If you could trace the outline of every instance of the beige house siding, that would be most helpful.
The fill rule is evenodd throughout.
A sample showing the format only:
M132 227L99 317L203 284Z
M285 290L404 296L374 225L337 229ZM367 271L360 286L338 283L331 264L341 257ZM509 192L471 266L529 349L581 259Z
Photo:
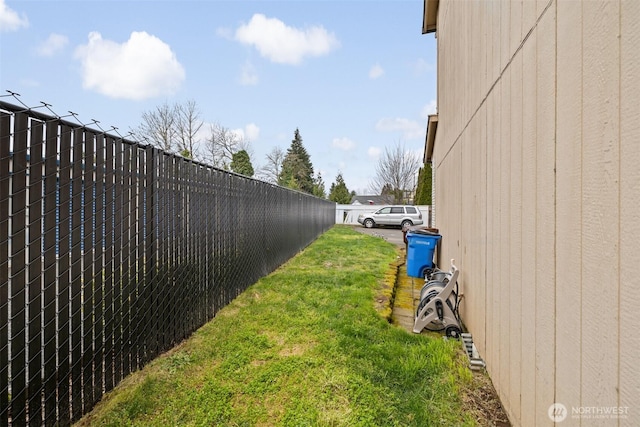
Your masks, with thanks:
M536 426L553 424L547 412L553 402L567 406L568 418L560 425L640 425L640 1L552 0L440 0L437 12L438 71L438 126L433 152L435 205L438 213L435 226L442 232L440 264L455 257L461 270L459 282L463 291L462 315L514 425ZM572 417L572 409L622 407L626 412L616 420Z

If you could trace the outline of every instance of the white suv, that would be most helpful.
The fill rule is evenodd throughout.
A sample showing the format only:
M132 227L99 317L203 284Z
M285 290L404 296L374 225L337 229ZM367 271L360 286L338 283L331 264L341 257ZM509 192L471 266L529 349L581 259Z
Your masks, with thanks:
M372 213L364 213L359 215L358 222L367 228L371 228L377 226L399 226L403 228L410 226L423 224L422 213L416 206L398 205L400 206L386 206Z

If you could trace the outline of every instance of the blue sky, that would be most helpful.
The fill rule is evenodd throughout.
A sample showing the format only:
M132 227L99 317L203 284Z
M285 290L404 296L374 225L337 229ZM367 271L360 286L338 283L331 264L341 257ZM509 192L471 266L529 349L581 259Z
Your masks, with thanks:
M164 0L125 1L121 0L0 0L0 96L8 90L21 94L20 100L31 107L46 101L60 117L72 110L84 124L97 119L104 130L115 126L123 136L140 124L142 115L160 105L195 101L206 129L215 122L248 138L254 169L266 164L266 154L277 146L287 150L297 127L315 170L321 172L327 191L340 171L349 189L368 195L378 159L385 148L400 144L421 157L424 145L427 115L435 112L436 86L436 41L432 35L421 35L423 1L305 0L270 1ZM5 101L15 103L12 97L1 97Z

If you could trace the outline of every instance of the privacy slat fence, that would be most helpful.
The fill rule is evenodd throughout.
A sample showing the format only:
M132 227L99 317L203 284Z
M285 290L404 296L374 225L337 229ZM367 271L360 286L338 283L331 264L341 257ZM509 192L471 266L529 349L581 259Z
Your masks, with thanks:
M127 376L192 333L256 280L274 270L334 224L336 204L270 184L236 175L87 127L0 101L0 425L67 425L89 411L102 396Z

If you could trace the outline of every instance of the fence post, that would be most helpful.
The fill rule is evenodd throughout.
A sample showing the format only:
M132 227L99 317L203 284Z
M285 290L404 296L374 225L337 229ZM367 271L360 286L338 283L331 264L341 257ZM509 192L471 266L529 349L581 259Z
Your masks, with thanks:
M59 210L57 201L59 200L58 168L57 159L60 124L59 120L49 120L46 127L46 137L44 195L44 261L43 314L44 336L43 343L44 379L44 420L46 425L54 423L57 419L57 381L56 377L57 365L56 357L57 347L56 337L57 301L57 256L59 252L59 246L57 235L59 231L58 220Z
M144 192L146 200L144 202L144 246L145 250L144 267L145 276L144 283L145 295L147 303L144 305L145 309L145 341L144 362L149 361L157 352L158 332L156 317L153 312L157 307L158 296L155 291L156 287L154 281L156 274L155 268L156 256L156 246L154 224L157 218L156 201L158 183L156 177L156 151L153 147L149 146L145 149L146 156Z
M31 130L32 134L29 167L28 188L29 202L28 228L29 232L27 245L28 255L28 305L29 309L28 324L28 366L29 370L28 381L28 392L29 424L34 425L42 423L42 406L41 402L42 394L42 329L42 291L42 267L41 258L42 236L42 207L43 199L42 195L43 169L43 123L39 121L33 121Z
M28 116L24 113L16 113L14 127L15 125L11 185L11 215L10 219L11 239L9 260L11 264L10 288L11 314L10 318L11 326L10 336L11 350L11 402L13 423L17 425L24 425L26 421L26 324L25 320L26 306L25 290L26 276L26 208L27 204L26 195L27 149Z
M83 129L75 128L73 134L73 157L71 186L72 190L71 213L71 315L71 336L71 390L72 420L78 420L82 414L82 406L81 377L82 373L81 362L81 311L82 267L81 263L82 251L81 241L82 237L81 223L82 219L82 164L83 140L84 134Z
M9 393L8 388L9 384L8 325L8 294L9 290L8 281L8 271L9 267L8 256L9 192L9 146L11 131L11 116L0 111L0 425L8 425L9 413Z

